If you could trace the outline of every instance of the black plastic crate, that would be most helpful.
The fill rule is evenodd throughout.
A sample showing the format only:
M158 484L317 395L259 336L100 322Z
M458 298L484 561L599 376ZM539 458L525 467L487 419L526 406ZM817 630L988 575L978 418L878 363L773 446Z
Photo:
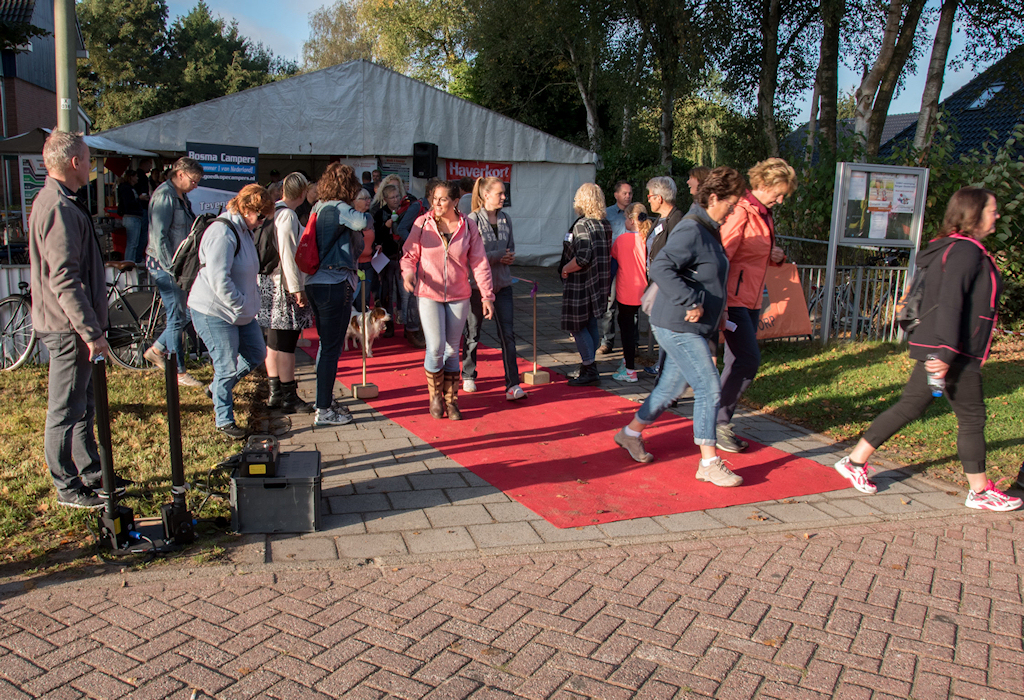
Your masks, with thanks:
M316 451L280 453L276 477L268 478L240 476L236 469L231 478L230 500L232 513L232 527L236 532L265 534L313 532L320 529L321 515L321 476L320 453Z

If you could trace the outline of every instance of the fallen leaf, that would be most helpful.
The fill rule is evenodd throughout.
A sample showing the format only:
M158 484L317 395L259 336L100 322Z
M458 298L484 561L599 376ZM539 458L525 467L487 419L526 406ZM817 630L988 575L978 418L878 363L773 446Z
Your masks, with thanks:
M599 510L598 509L597 514L604 514L609 512L611 511L605 510Z
M579 479L576 480L577 483L587 485L585 484L589 484L590 483L586 480L577 478Z
M812 536L810 533L804 533L803 537L808 540L812 538L813 534Z
M554 496L556 497L554 498L559 498L563 499L567 497L564 495L558 494Z
M769 519L768 517L760 514L755 511L746 519L761 521L765 521Z
M909 505L910 503L911 502L902 498L900 499L903 505Z

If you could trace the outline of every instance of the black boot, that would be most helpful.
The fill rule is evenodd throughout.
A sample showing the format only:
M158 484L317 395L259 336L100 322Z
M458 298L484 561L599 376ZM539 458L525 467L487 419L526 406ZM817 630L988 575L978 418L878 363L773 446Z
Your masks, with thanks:
M281 408L284 404L286 398L286 394L283 390L282 383L278 377L269 377L270 395L267 403L267 407L272 409L277 408Z
M583 386L597 383L601 380L595 363L594 362L582 366L578 377L568 381L568 385L573 386Z
M395 331L395 324L393 319L386 322L385 329L383 333L381 337L388 338L394 337Z
M283 411L287 413L303 413L307 414L315 412L315 407L301 399L297 393L297 382L293 380L292 382L282 383L282 389L285 393L285 397L282 406Z

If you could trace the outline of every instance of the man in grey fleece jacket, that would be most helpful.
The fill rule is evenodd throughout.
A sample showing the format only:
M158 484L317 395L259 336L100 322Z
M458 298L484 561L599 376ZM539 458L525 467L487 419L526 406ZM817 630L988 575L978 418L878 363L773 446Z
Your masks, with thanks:
M48 175L43 188L34 201L29 226L33 326L49 353L48 407L44 433L45 458L58 493L58 503L69 507L98 508L104 503L93 490L101 487L101 469L93 427L95 408L91 376L91 361L109 351L104 334L108 322L104 262L90 215L74 194L89 181L89 150L80 135L54 130L44 143L43 156Z

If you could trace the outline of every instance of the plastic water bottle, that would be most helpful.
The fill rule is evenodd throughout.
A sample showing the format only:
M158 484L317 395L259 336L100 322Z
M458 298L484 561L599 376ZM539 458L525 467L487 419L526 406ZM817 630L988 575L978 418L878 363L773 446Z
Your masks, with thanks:
M928 372L927 383L931 391L931 395L936 398L941 397L943 394L945 387L945 379L934 373ZM927 360L933 360L940 359L934 355L928 355Z

